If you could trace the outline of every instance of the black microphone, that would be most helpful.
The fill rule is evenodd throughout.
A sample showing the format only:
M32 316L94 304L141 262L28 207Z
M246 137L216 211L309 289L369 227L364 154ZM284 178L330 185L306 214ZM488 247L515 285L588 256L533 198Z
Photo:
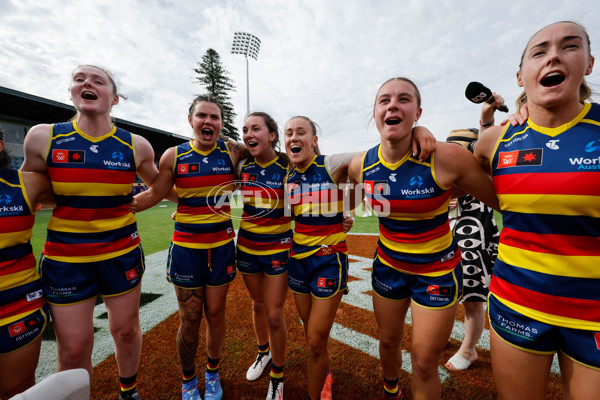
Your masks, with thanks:
M485 102L489 104L493 103L495 100L492 93L490 89L478 82L470 82L467 87L465 91L465 96L472 102L478 104ZM496 109L503 112L508 112L509 110L507 106L503 104L503 105Z

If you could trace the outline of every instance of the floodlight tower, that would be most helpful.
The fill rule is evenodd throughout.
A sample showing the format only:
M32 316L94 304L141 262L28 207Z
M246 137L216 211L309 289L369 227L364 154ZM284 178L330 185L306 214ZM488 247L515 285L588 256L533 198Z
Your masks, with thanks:
M258 37L252 34L244 32L235 32L232 47L232 54L240 54L244 55L246 59L247 85L247 113L248 115L250 110L249 99L249 76L248 55L256 60L260 49L260 45L261 41Z

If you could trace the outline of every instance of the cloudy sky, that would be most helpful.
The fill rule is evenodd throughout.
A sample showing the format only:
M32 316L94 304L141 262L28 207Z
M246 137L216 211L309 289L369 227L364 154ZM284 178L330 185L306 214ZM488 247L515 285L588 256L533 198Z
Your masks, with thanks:
M586 26L592 40L592 52L600 46L600 2L585 0L524 0L518 1L426 0L301 0L200 1L184 0L0 0L0 86L70 104L68 89L71 71L79 64L95 64L108 68L116 75L121 91L130 98L113 108L113 116L190 137L192 131L187 123L187 109L194 96L205 91L195 80L193 69L209 47L216 50L238 89L231 98L238 115L236 126L241 130L246 109L246 63L243 56L230 54L234 31L251 32L262 41L258 61L250 59L250 110L269 112L283 126L292 115L308 115L321 127L320 147L324 153L364 150L376 144L380 138L370 118L375 95L381 83L393 76L411 77L420 88L423 98L423 112L420 123L432 130L438 139L444 140L449 130L478 126L479 108L465 99L464 90L469 81L479 81L504 96L512 112L519 92L515 77L520 56L530 36L541 27L560 20L574 20ZM600 81L600 64L588 80L597 92Z

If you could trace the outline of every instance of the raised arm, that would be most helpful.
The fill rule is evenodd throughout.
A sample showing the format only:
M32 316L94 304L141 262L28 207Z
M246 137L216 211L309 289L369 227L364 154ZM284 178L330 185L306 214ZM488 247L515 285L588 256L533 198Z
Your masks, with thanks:
M227 140L227 144L232 160L234 166L236 166L239 161L243 159L248 158L250 154L246 146L241 143L231 140Z
M174 182L174 174L173 170L175 158L175 148L172 147L167 150L160 159L158 175L156 177L149 186L147 190L134 196L133 200L130 206L130 211L135 212L140 212L155 205L167 196L173 188Z
M501 126L493 126L481 134L480 134L474 150L474 155L480 166L488 175L491 175L491 169L490 164L494 149L502 131L504 128Z
M486 174L478 164L472 153L462 147L447 143L440 143L437 148L434 162L436 175L441 184L446 186L451 185L455 185L466 193L470 194L491 207L499 211L499 202L490 176Z

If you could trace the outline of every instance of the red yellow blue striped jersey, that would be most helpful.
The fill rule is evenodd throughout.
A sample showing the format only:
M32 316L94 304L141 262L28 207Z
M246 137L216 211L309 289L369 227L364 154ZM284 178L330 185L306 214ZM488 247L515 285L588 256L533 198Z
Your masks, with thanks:
M244 205L242 219L238 233L237 244L238 249L250 254L261 255L268 255L290 250L292 239L291 216L285 214L284 181L287 174L287 166L283 166L278 156L266 164L261 164L252 157L245 160L240 172L241 185L240 189Z
M34 222L35 212L26 194L20 171L3 167L0 171L0 327L22 318L34 312L45 304L45 300L42 295L41 281L36 266L36 261L30 242Z
M86 134L77 127L76 121L51 125L50 136L46 163L57 205L48 225L48 232L43 254L50 259L75 263L105 260L127 253L140 244L135 215L129 211L132 187L136 174L135 148L132 134L125 130L115 127L108 133L100 137L92 137Z
M343 202L343 191L339 189L326 167L324 155L314 156L313 161L306 167L302 169L294 167L289 171L286 182L287 200L295 216L295 222L292 246L290 256L297 259L305 258L316 253L323 248L326 253L335 252L347 253L346 234L342 232L343 213L344 209Z
M490 291L499 300L516 311L545 323L578 329L600 330L600 215L600 105L586 103L580 113L571 121L556 128L541 127L529 120L525 125L514 127L507 125L497 143L491 163L494 183L502 211L503 225Z
M388 163L382 158L380 144L366 151L362 161L361 178L367 199L379 218L380 237L378 243L377 255L382 263L405 273L433 276L440 276L454 269L460 261L460 251L452 235L448 220L448 208L451 197L451 187L445 187L438 182L434 170L434 153L422 164L408 152L401 160L393 164Z
M176 147L174 173L179 203L177 209L175 227L172 242L183 247L203 249L218 247L230 242L235 236L231 219L230 199L234 184L234 167L229 151L225 142L218 140L210 151L202 151L194 147L193 139Z

